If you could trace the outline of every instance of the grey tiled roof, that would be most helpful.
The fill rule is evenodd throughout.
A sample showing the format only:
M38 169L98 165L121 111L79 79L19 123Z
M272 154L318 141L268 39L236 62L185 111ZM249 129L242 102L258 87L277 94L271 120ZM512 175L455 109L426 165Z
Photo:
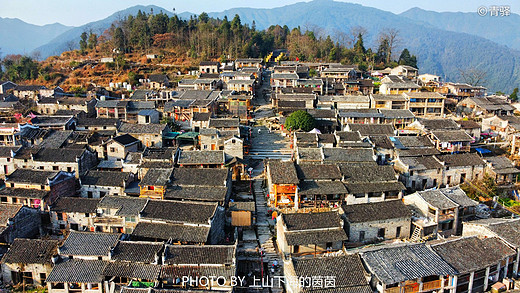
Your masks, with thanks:
M360 258L358 254L353 254L344 256L330 257L304 258L295 258L292 260L296 276L300 277L317 276L329 276L334 277L335 281L333 292L355 292L359 293L372 292L367 280L367 275ZM323 292L322 288L307 288L308 291L317 292ZM332 292L324 291L330 293Z
M335 211L330 212L310 213L297 213L281 214L288 231L304 230L321 229L341 227L341 219L339 213Z
M406 189L402 183L395 181L396 182L374 183L345 183L345 185L350 194L357 194L373 192L390 192L388 191L396 192L400 192Z
M164 245L162 242L155 242L133 241L119 241L115 247L112 254L111 258L112 260L133 262L140 263L155 263Z
M21 198L30 198L43 199L48 195L50 191L44 190L31 189L17 188L8 188L10 187L0 190L0 196L14 197Z
M103 271L103 276L108 277L119 277L133 279L133 278L145 280L157 281L160 274L161 266L154 264L146 264L115 261L117 262L109 262Z
M269 167L269 171L272 184L298 184L299 181L294 162L290 161L272 160L268 160Z
M83 232L71 231L69 235L62 246L59 248L60 254L65 255L92 256L108 256L112 248L116 246L121 234L104 233L96 232Z
M76 197L60 197L53 205L51 208L51 211L62 213L96 213L97 207L101 199L88 198Z
M34 155L34 161L45 162L55 162L76 163L78 159L80 158L86 150L84 149L60 148L61 149L53 148L42 148L38 153Z
M54 266L46 281L46 282L59 283L99 283L103 281L103 272L109 261L96 260L68 259Z
M172 183L176 185L185 186L213 186L224 187L226 183L228 176L228 170L226 169L202 168L176 168L174 171L173 179Z
M359 132L357 131L336 131L335 134L340 139L338 140L342 142L346 141L353 142L361 141L361 136Z
M434 156L422 156L418 157L404 157L400 158L400 160L403 164L408 165L411 170L424 170L439 169L443 168L443 166L440 162L436 160Z
M205 224L208 225L210 220L213 216L217 208L217 203L186 202L176 201L168 201L150 200L141 213L141 217L143 218L167 221L173 223Z
M437 131L432 131L432 133L439 141L444 142L470 142L474 140L466 131L462 130L439 130Z
M237 118L210 118L209 123L209 128L230 128L239 127L241 121Z
M397 149L396 151L399 157L409 157L426 156L430 156L440 154L440 151L433 147L428 147L424 148L419 148L401 149Z
M162 169L164 168L150 168L146 173L139 184L141 186L166 186L170 181L173 172L173 168Z
M0 227L6 227L8 224L9 219L10 219L16 216L16 215L20 210L23 206L22 204L16 204L0 203Z
M485 238L481 239L477 237L470 237L468 238L462 238L454 240L450 240L439 244L432 245L431 248L461 274L484 269L490 266L495 265L505 258L515 255L517 253L506 244L497 238Z
M166 266L162 266L160 278L170 278L174 279L181 278L185 276L193 278L203 276L221 276L230 281L231 276L235 276L235 266L197 266L199 267L191 266L179 266L170 265Z
M235 245L216 245L206 246L184 245L166 245L164 264L169 265L177 264L180 265L195 265L222 264L220 265L229 264L234 264L235 252Z
M520 220L513 220L515 221L510 221L499 223L492 224L487 227L499 237L505 241L509 244L517 248L520 248Z
M139 140L128 134L123 134L125 135L120 135L116 137L113 138L114 141L124 146L139 142Z
M454 120L450 119L424 119L420 120L421 124L424 125L425 128L429 130L441 130L439 131L448 130L455 130L460 128L460 127Z
M118 131L119 133L138 134L162 134L162 132L168 127L164 124L140 124L122 123Z
M224 151L214 150L195 150L191 151L182 151L178 159L178 164L184 165L188 164L191 165L196 164L194 165L205 164L224 164L225 160Z
M342 177L340 170L337 165L333 164L322 164L318 165L314 164L298 164L296 168L298 176L301 180L307 180L311 179L322 180L330 179L332 180L337 179L341 179Z
M343 205L342 208L349 223L359 223L384 220L406 218L411 219L412 214L409 208L400 200L390 200L388 201L349 205Z
M300 189L299 190L299 195L329 195L344 194L348 193L348 192L344 185L341 181L304 181L298 185Z
M50 240L28 239L22 239L16 238L8 250L4 255L2 259L2 263L21 264L52 264L52 257L56 255L59 242L58 240Z
M285 231L285 237L288 245L292 246L297 245L302 245L321 244L331 242L344 241L348 241L348 236L343 228L333 228L335 229L319 230L291 231Z
M339 163L344 162L367 162L374 161L373 156L373 150L366 148L355 148L350 149L336 148L323 148L324 160L326 162L335 162Z
M102 171L90 170L87 174L81 177L81 184L84 185L102 186L117 187L125 187L125 182L129 180L131 174L130 172L110 171Z
M410 110L396 109L379 109L379 111L383 114L384 118L391 119L397 119L414 118L415 116Z
M27 169L16 169L14 172L7 176L6 182L21 183L33 183L39 185L46 185L49 178L53 178L59 173L55 171L46 171Z
M365 182L363 183L386 182L397 181L397 177L395 172L392 166L386 165L381 166L379 165L362 165L356 164L342 163L338 165L344 177L344 181L348 183L358 183Z
M458 154L452 154L438 155L436 156L440 161L445 163L445 166L449 167L472 166L476 166L480 165L484 167L485 163L478 154L474 153L460 153Z
M455 202L451 200L443 194L440 190L436 189L435 190L431 190L421 191L417 192L417 193L422 199L435 208L442 210L447 209L457 208L459 205Z
M99 204L98 203L98 208L104 208L117 209L115 216L137 216L142 209L143 209L146 204L148 200L144 198L140 198L125 196L110 196L106 195L108 196L103 197Z
M63 130L61 131L55 131L45 138L43 144L41 145L47 148L60 148L72 134L74 132L71 130Z
M473 200L467 196L465 192L458 186L454 186L456 187L450 187L439 189L444 195L452 201L463 207L467 207L476 206L479 204L478 202Z
M394 135L394 127L390 124L348 124L348 127L350 131L359 131L361 135L365 136L372 135L386 135L390 136Z
M4 146L0 146L0 158L11 158L11 152L17 153L16 152L23 147L19 146L13 147Z
M227 187L221 187L215 186L210 188L204 187L172 186L167 188L163 199L185 200L202 201L213 201L224 202L228 189Z
M365 252L361 255L369 271L385 284L391 284L428 276L444 276L457 274L457 271L431 250L423 244L414 244L399 247L383 248L378 250Z
M175 242L179 241L184 242L207 243L210 227L206 226L197 226L177 224L154 223L141 221L137 225L132 233L132 238L158 239L163 240L167 240L171 239Z

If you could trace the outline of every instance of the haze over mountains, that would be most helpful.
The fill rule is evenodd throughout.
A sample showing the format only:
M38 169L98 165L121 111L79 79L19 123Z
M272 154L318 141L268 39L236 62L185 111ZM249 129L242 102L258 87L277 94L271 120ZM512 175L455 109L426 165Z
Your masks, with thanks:
M275 24L312 29L317 28L328 34L334 35L336 31L349 32L352 27L361 26L367 29L365 46L375 48L379 32L386 28L394 28L399 30L400 40L397 55L405 47L418 57L420 72L427 72L437 74L449 81L461 81L460 70L475 68L488 72L485 84L492 91L499 91L509 92L520 85L520 35L517 33L520 27L520 16L515 14L507 17L481 17L474 13L440 13L414 8L398 15L378 9L355 4L325 0L316 0L311 2L303 2L277 8L268 9L236 8L221 12L209 13L209 16L222 18L226 16L230 19L239 14L243 23L254 23L258 29L263 29ZM65 28L61 33L40 38L41 44L33 45L43 58L69 50L71 45L77 46L81 32L91 30L100 34L115 21L140 10L148 13L153 9L154 13L163 12L172 15L168 10L155 6L135 6L116 13L105 19L74 28ZM10 41L24 35L17 34L19 24L6 24L4 19L0 19L0 47L3 53L28 53L27 44L22 48L19 43ZM178 15L187 19L192 14L187 12Z
M40 26L27 23L18 19L8 18L0 18L0 49L3 54L30 54L34 49L61 34L71 29L72 27L67 26L57 23Z

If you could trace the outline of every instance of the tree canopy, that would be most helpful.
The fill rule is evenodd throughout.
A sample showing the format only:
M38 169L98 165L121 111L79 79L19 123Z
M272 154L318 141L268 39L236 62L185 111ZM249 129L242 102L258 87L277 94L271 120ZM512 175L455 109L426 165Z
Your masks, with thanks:
M315 120L312 115L307 112L303 110L298 110L289 115L286 119L285 124L285 128L292 131L298 130L309 131L313 129L314 129L315 124Z

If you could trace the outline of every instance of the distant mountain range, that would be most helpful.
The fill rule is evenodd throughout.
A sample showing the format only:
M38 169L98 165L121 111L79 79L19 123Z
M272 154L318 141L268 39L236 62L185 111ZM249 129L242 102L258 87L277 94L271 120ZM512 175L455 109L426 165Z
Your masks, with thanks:
M170 16L173 16L173 14L160 7L153 5L144 6L138 5L117 12L104 19L97 21L88 23L82 26L72 28L56 36L56 37L36 48L35 51L39 51L42 57L46 58L53 55L58 55L65 51L71 50L69 45L74 45L74 49L78 49L80 37L83 32L92 30L96 34L101 35L106 29L110 28L111 24L130 15L136 15L139 10L149 13L153 10L155 14L162 11Z
M486 38L499 44L505 45L515 49L520 50L520 19L520 15L512 14L509 16L500 17L487 15L485 16L480 16L476 13L446 12L441 13L432 11L428 11L418 8L412 8L400 14L400 15L415 21L424 23L443 30L466 33Z
M271 9L236 8L221 12L209 13L209 16L221 18L226 16L231 20L235 14L240 15L242 22L251 24L254 20L257 29L263 29L275 24L286 25L291 28L299 26L303 29L319 28L331 35L338 31L348 32L352 27L361 26L367 29L365 46L375 48L379 32L387 28L399 29L400 43L396 55L404 48L408 48L410 52L418 57L420 72L427 72L439 75L449 81L461 81L460 70L475 68L487 72L486 85L491 91L511 92L514 87L520 87L520 34L518 34L520 23L520 16L515 14L507 17L481 17L474 13L440 13L414 8L397 15L390 12L355 4L325 0L314 0ZM162 11L171 16L171 12L159 7L152 6L135 6L118 12L105 19L78 27L65 29L62 33L47 38L48 42L43 41L36 48L44 58L68 50L71 44L77 46L81 33L91 29L97 33L103 33L113 22L132 14L136 14L138 10L149 12L153 9L154 13ZM0 20L0 32L18 31L18 25L13 24L14 28L6 29ZM11 46L19 53L29 52L23 47ZM192 13L186 12L178 15L188 19ZM5 55L7 46L0 41L0 46ZM0 40L6 39L0 35Z
M57 36L71 29L72 27L67 26L57 23L40 26L27 23L18 19L8 18L0 18L0 49L3 55L10 54L29 54L37 47L48 42Z

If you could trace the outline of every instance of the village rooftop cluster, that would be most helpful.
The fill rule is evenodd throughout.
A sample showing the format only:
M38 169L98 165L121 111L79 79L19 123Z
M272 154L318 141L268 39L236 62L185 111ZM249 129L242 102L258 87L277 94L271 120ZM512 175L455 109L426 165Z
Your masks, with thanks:
M518 105L505 96L488 94L484 87L442 81L440 77L403 65L378 71L361 72L355 65L250 59L240 59L224 64L214 61L201 62L198 71L180 78L161 74L147 75L140 88L114 83L89 88L86 97L71 96L60 88L0 82L0 173L6 185L0 190L0 223L2 286L8 289L44 286L50 293L111 293L250 292L254 280L269 278L308 278L304 285L293 282L265 289L274 292L379 292L383 293L420 292L480 292L515 288L520 259L520 222L515 204L518 197L520 118L516 114ZM305 111L315 119L313 131L285 128L285 120L295 111ZM127 86L132 95L118 97L111 91ZM212 276L209 282L193 281ZM334 288L324 286L333 278Z

